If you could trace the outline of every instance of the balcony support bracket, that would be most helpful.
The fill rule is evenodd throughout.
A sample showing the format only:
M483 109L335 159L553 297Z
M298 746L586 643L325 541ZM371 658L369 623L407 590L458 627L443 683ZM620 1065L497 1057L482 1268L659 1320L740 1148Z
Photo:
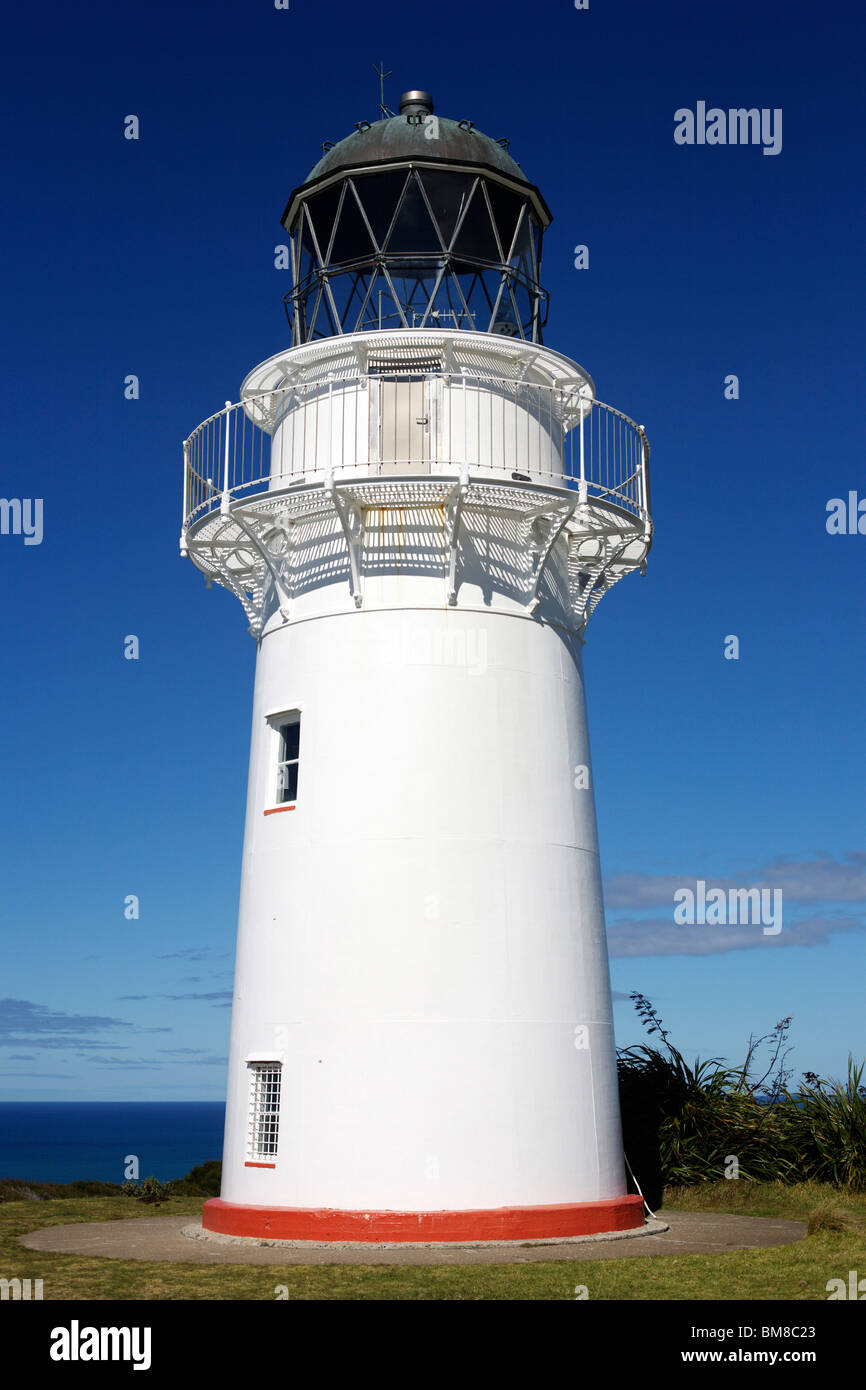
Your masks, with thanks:
M527 540L529 544L529 587L525 607L530 614L534 613L540 600L540 586L549 559L556 543L575 510L577 503L577 498L569 504L556 503L537 509L526 517Z
M445 505L446 525L447 576L446 585L446 600L449 606L457 605L457 568L460 534L461 518L465 499L469 491L468 472L462 470L460 482L451 490Z
M350 574L349 579L350 591L356 608L361 608L363 601L362 576L365 523L365 510L352 496L347 490L340 489L329 479L330 486L326 486L325 495L334 507L347 544Z

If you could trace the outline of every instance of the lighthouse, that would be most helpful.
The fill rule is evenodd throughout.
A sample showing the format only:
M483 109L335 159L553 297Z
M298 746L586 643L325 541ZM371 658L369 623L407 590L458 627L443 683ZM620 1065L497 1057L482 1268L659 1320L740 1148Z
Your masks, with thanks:
M330 148L290 196L283 217L293 259L286 348L251 370L239 393L185 440L181 553L240 600L257 647L221 1193L204 1206L207 1231L286 1241L443 1242L561 1239L643 1226L642 1200L626 1190L582 653L588 619L613 583L644 564L652 539L645 430L599 398L587 370L542 342L547 300L539 275L548 205L501 141L438 113L427 91L403 96L398 114L367 122Z

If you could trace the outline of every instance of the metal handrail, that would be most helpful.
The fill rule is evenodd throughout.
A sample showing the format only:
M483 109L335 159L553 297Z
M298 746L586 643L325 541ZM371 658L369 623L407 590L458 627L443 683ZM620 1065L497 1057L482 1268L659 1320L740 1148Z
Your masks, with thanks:
M235 497L272 491L272 464L282 487L294 486L312 472L371 477L403 471L431 476L452 470L481 478L510 471L522 479L576 490L581 504L592 499L613 504L640 520L649 535L649 445L644 429L619 410L577 391L503 377L416 369L408 362L405 372L333 374L247 396L204 419L184 443L183 531L218 509L227 510ZM441 383L438 396L436 435L412 456L401 456L372 442L379 398L372 385L406 380ZM290 437L287 447L280 431L280 447L274 455L273 436L281 424Z

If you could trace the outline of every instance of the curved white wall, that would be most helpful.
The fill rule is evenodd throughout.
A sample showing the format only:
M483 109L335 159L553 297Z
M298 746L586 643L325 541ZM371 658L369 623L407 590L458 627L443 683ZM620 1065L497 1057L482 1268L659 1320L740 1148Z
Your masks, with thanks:
M383 460L386 470L415 474L453 473L461 465L483 470L485 476L510 480L515 471L545 485L563 485L563 424L557 395L548 388L470 378L453 381L432 374L398 382L376 377L306 384L282 392L271 449L270 490L280 490L298 481L321 482L329 472L337 479L356 476L359 470L378 476Z
M614 1045L592 789L576 786L575 768L590 763L579 641L519 612L387 605L388 577L379 581L377 609L355 611L340 587L342 610L275 628L262 638L256 675L222 1193L227 1202L295 1207L428 1211L593 1201L626 1192L621 1156ZM274 1170L245 1167L249 1054L281 1054L284 1063L279 1152ZM302 711L298 809L270 815L276 755L267 715L296 708ZM319 591L317 609L328 608L328 594Z
M576 424L578 395L592 401L596 390L584 368L547 347L484 333L427 328L360 333L319 340L276 354L251 371L241 387L247 416L272 434L270 490L321 482L331 473L337 479L384 472L451 474L461 465L483 470L486 477L510 480L515 472L548 486L563 483L563 434ZM386 383L401 376L399 397Z

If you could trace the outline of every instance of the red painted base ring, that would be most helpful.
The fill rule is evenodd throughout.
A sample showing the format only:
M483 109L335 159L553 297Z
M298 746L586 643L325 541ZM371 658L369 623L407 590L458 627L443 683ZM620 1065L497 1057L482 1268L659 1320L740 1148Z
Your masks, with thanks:
M203 1205L203 1228L215 1233L252 1238L334 1242L436 1242L519 1241L564 1238L643 1228L643 1198L634 1194L614 1199L587 1203L472 1210L415 1212L303 1209L235 1204L212 1198Z

